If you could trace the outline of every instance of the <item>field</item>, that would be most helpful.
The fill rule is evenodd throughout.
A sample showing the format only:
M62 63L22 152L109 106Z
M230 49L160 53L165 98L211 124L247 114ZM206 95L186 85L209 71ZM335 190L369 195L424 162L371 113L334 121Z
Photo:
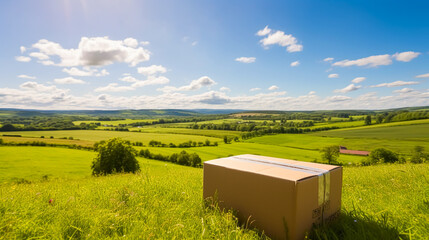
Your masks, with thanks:
M261 238L257 231L240 227L232 214L205 207L202 200L202 170L139 158L143 170L138 175L126 174L103 177L90 177L89 164L94 156L92 152L59 148L37 147L19 147L21 152L36 155L39 162L31 166L45 168L45 173L52 172L52 176L43 180L35 175L26 182L8 183L0 184L0 234L1 238L61 238L84 239L116 238L123 237L131 239L142 238L167 239L177 238L232 239L257 239ZM319 239L316 235L346 239L391 239L398 238L400 233L402 239L425 239L429 233L429 187L429 164L396 164L365 167L346 167L344 171L342 215L330 228L317 228L311 239ZM17 149L2 147L2 167L26 159L17 154ZM6 171L10 172L8 178L1 174L6 181L21 173L21 169L10 167ZM61 177L64 173L57 171L72 172L73 178ZM64 156L59 162L53 158L56 154Z
M101 126L106 125L119 126L117 125L124 124L129 124L139 122L144 122L153 123L151 122L156 121L159 119L125 119L125 120L107 121L74 121L73 124L78 125L79 125L82 123L88 124L93 123L100 123Z

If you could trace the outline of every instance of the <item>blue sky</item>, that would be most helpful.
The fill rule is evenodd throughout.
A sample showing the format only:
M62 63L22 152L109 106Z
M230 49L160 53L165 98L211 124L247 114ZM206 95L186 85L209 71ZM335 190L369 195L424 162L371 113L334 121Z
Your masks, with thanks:
M59 0L19 1L0 1L0 34L2 38L0 46L0 107L43 109L107 109L178 108L182 109L205 108L296 110L342 109L378 109L429 105L429 19L427 15L429 4L424 1L409 1L400 3L395 1L144 1Z

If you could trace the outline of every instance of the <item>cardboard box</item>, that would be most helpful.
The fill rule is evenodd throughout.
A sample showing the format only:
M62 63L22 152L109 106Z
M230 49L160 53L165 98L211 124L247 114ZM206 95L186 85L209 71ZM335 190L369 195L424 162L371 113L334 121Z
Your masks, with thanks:
M205 199L212 198L218 201L219 206L223 209L232 209L237 212L237 216L241 223L251 223L250 227L256 227L270 237L274 239L304 239L306 232L310 231L313 224L335 217L339 213L341 205L342 173L342 167L336 166L252 155L241 155L204 162L204 189L203 194Z

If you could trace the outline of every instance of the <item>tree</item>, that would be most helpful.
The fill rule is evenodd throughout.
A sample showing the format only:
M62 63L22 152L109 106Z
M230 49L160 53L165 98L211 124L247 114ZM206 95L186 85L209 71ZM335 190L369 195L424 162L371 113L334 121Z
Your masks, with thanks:
M329 146L322 148L321 152L322 154L322 159L326 160L329 163L327 164L335 163L337 159L339 156L339 146L335 145L331 145L333 146Z
M224 143L227 144L228 142L228 138L225 134L224 139Z
M379 124L383 122L383 115L379 114L376 116L376 123Z
M112 138L106 142L102 143L97 146L98 153L97 157L93 160L91 168L93 169L92 175L102 175L109 174L117 172L135 172L140 169L137 159L135 158L136 150L128 143L119 138Z
M371 116L369 115L368 114L365 118L365 123L363 124L367 125L371 125Z
M414 152L412 156L411 161L413 163L421 163L425 162L429 160L429 158L428 154L424 153L424 147L420 146L415 146L414 148Z
M390 150L383 148L378 148L370 152L369 159L372 164L379 163L393 163L399 161L398 154Z

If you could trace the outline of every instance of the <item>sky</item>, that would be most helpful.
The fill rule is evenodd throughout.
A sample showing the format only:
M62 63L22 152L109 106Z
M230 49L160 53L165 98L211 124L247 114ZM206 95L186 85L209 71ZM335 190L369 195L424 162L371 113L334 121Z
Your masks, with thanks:
M427 1L378 1L368 0L345 1L319 0L262 1L152 0L38 0L0 0L0 108L44 109L55 110L102 109L233 109L256 110L319 110L342 109L382 109L429 105L429 22Z

